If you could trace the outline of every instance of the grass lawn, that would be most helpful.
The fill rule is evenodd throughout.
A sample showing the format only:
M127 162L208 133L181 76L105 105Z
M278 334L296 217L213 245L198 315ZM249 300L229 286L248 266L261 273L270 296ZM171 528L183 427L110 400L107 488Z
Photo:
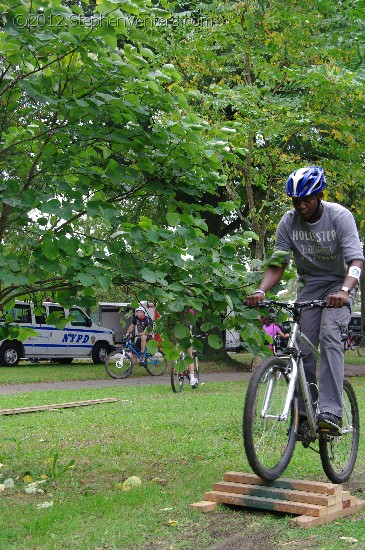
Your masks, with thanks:
M10 478L16 482L14 488L6 488L0 494L0 549L124 549L153 550L204 549L234 534L244 534L248 549L266 549L296 547L327 550L349 548L349 537L359 540L355 548L365 548L365 533L363 527L365 512L309 530L299 530L288 525L289 516L252 510L219 506L214 512L203 514L190 508L190 504L204 499L204 493L229 470L250 471L243 452L241 432L241 419L246 382L230 383L207 383L194 390L186 387L181 394L174 394L167 386L115 387L103 389L47 391L1 396L1 408L8 408L112 397L118 397L118 402L81 408L65 409L1 417L0 457L2 480ZM319 455L298 444L292 461L284 476L328 482L321 468ZM358 461L348 487L361 498L364 485L364 438L361 437ZM365 377L352 378L357 394L362 419L365 412ZM125 492L121 484L130 476L139 476L142 485ZM28 495L25 490L32 481L45 481L39 487L43 492ZM67 467L73 461L73 467Z

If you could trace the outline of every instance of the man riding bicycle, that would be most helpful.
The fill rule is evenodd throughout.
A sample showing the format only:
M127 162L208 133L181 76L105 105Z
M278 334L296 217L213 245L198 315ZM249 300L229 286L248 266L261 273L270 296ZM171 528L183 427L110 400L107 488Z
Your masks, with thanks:
M326 300L327 308L303 309L301 317L301 330L316 347L320 344L319 414L316 422L320 429L342 427L342 394L344 375L344 348L342 340L344 329L350 321L351 311L363 266L363 255L362 248L354 219L350 211L340 205L323 200L323 190L326 184L325 176L322 167L310 166L294 171L289 177L286 184L286 193L292 200L294 208L284 214L277 228L275 250L289 252L281 266L272 265L265 271L260 285L252 296L247 297L247 304L251 306L259 305L264 299L266 294L282 277L292 251L298 274L297 301L304 301L318 299ZM301 349L307 380L312 389L316 384L316 360L308 348L304 345ZM306 420L303 400L299 395L299 427Z
M152 319L147 315L145 310L142 306L136 307L135 313L132 318L131 324L128 328L126 333L126 337L128 337L135 332L135 328L137 328L137 338L134 347L141 350L141 358L139 363L144 365L146 360L145 353L146 346L147 340L153 336L145 331L150 326L152 330L154 326ZM132 365L134 366L136 362L137 358L135 354L133 354L132 361Z

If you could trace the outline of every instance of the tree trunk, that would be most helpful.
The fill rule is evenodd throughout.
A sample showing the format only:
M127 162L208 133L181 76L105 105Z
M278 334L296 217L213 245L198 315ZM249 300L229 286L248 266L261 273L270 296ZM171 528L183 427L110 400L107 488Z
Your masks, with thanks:
M227 352L224 346L218 349L210 347L208 343L208 339L203 339L203 351L200 357L202 361L212 361L217 362L224 363L228 365L236 362ZM218 329L212 329L208 334L216 334L225 341L221 331L217 328Z

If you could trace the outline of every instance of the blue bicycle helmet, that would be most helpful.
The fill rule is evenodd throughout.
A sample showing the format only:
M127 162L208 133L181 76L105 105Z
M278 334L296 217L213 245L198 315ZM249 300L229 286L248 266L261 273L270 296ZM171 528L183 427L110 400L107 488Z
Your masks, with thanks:
M325 187L326 183L324 172L321 167L311 166L299 169L290 174L286 184L286 192L289 197L303 197L315 194L321 191Z

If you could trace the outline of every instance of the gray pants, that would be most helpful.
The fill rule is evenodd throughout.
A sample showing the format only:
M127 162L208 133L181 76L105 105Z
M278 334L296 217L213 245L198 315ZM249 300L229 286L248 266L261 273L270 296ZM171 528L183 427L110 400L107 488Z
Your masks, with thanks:
M301 329L314 346L320 345L319 407L319 412L329 412L342 418L342 394L344 374L344 344L341 340L341 327L347 327L351 317L351 306L355 296L351 296L343 308L322 308L303 309L300 321ZM341 288L342 283L329 284L328 281L307 284L299 289L297 299L301 301L316 299L324 299ZM305 373L313 395L316 382L316 359L307 346L301 344ZM305 415L305 410L302 398L299 394L299 415Z

